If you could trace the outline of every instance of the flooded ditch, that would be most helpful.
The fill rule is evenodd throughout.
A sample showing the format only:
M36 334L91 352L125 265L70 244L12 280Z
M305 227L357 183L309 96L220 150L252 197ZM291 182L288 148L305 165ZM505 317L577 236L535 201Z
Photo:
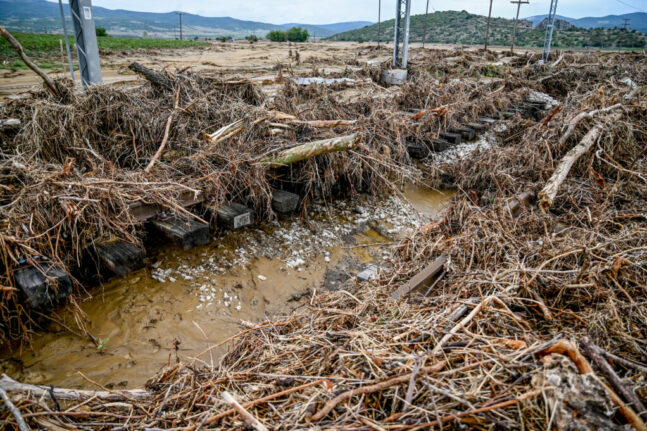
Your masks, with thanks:
M392 244L437 216L450 200L452 192L431 190L421 187L407 186L401 196L379 199L361 195L355 200L315 204L307 221L292 217L271 223L264 223L247 230L231 232L205 246L186 251L166 246L149 254L147 267L125 277L113 279L92 291L92 298L78 303L87 317L87 330L101 342L99 348L78 330L72 313L60 311L46 332L35 337L32 344L20 354L4 357L0 363L1 370L28 383L75 387L91 386L79 372L108 388L137 387L166 364L176 346L179 357L185 360L239 332L246 322L259 322L278 314L286 314L305 304L314 291L337 288L370 265L388 267ZM226 344L199 358L209 363L217 361L227 348Z

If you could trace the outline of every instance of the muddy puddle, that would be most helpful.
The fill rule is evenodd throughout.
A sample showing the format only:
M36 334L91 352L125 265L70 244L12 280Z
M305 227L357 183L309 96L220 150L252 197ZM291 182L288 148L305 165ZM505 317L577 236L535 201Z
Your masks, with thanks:
M352 201L313 205L310 222L294 217L221 236L208 245L188 251L167 247L149 254L147 267L122 278L117 278L92 290L93 297L79 300L79 306L86 315L87 330L101 342L99 348L80 332L71 312L58 309L46 332L35 337L31 346L21 354L7 355L0 361L0 370L17 379L34 384L52 384L65 387L92 387L80 373L108 388L139 387L168 362L173 346L177 344L179 359L190 360L206 349L237 333L246 326L282 314L287 314L307 303L313 292L337 288L368 266L388 267L393 244L439 215L449 202L451 194L408 185L402 192L402 196L380 199L360 197ZM216 363L227 348L225 344L200 357L207 364Z

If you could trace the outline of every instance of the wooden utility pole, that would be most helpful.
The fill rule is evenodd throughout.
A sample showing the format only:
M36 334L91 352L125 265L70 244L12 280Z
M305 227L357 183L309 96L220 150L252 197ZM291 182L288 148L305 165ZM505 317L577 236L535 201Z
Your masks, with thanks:
M380 48L381 38L381 0L379 0L378 3L378 48Z
M487 52L488 48L488 45L490 29L491 18L492 10L493 0L490 0L489 14L488 15L487 26L485 38L485 46L484 48Z
M517 33L518 21L519 20L520 8L522 4L529 4L529 0L512 0L511 3L513 4L517 4L517 12L515 22L514 30L512 39L511 52L514 52L515 41Z
M429 0L427 0L426 6L425 19L424 24L423 35L422 48L426 47L425 46L427 30L428 18Z

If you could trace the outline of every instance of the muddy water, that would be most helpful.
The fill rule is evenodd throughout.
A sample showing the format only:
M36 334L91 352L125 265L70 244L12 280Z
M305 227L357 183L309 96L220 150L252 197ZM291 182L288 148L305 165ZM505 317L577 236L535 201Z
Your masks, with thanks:
M371 263L387 268L391 244L437 216L452 195L416 187L407 187L402 192L409 202L395 198L379 200L364 198L349 202L315 206L311 214L312 221L306 222L294 218L219 237L209 245L188 251L168 247L150 257L147 267L126 277L114 279L92 291L93 297L78 302L86 316L87 330L102 343L100 349L80 332L70 312L59 310L47 332L36 337L28 350L0 360L0 369L15 378L32 383L72 387L90 387L79 372L107 387L138 387L167 363L172 346L179 340L179 357L184 360L191 359L205 349L237 333L245 322L258 322L277 314L289 313L302 305L314 290L334 289ZM224 345L201 357L207 363L216 362L228 348Z

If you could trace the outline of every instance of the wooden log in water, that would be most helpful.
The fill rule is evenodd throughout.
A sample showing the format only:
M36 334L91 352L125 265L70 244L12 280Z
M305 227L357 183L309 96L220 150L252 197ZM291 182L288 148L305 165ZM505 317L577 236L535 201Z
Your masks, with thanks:
M241 204L235 203L229 203L231 204L221 206L216 209L217 219L218 223L231 230L235 230L250 226L252 225L254 220L253 215L253 210Z
M272 208L275 212L279 213L284 214L290 213L296 210L300 199L299 195L289 192L282 190L274 190L272 197Z
M29 305L33 308L52 307L59 303L72 294L73 288L71 280L67 273L60 268L50 263L46 263L38 266L21 269L15 272L14 277L16 285L25 296Z
M144 266L145 250L134 244L118 239L100 243L95 246L95 249L100 262L101 266L106 268L116 275L122 276L139 269Z
M160 218L152 220L153 227L173 243L178 246L186 250L199 246L208 244L210 239L209 230L209 225L194 219L171 217L169 218Z

